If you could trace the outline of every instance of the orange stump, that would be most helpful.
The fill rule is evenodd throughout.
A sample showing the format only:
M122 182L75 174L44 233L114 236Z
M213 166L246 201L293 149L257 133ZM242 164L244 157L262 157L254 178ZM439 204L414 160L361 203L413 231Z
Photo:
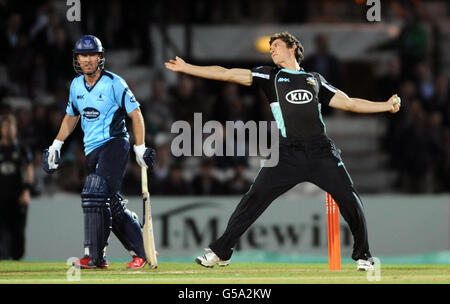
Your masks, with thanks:
M328 242L329 268L331 270L341 270L340 242L339 223L339 210L337 204L329 193L326 193L327 199L326 198L327 214Z

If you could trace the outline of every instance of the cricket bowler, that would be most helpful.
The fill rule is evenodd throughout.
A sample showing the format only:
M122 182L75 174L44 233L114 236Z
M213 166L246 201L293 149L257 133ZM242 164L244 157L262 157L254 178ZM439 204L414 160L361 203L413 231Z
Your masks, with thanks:
M127 115L132 121L132 126L135 142L134 148L137 163L142 167L153 166L154 150L145 146L145 126L138 102L125 81L119 76L104 69L105 63L104 49L99 39L91 35L85 35L76 42L73 51L73 66L78 76L73 79L70 88L70 94L65 116L55 139L50 147L43 152L43 169L48 173L52 173L57 169L61 159L61 148L65 140L72 133L81 117L81 126L84 133L84 147L87 163L88 174L81 195L82 207L84 218L84 257L73 263L83 269L90 268L107 269L106 248L111 229L133 258L131 262L126 265L127 269L142 269L146 263L141 227L136 214L127 209L119 190L126 171L130 149L129 136L125 122Z
M354 240L352 259L357 261L357 270L367 271L374 269L369 248L367 227L362 203L340 155L340 151L326 133L326 127L321 114L322 107L329 106L337 109L361 113L398 112L400 108L400 98L395 95L385 102L374 102L358 98L351 98L325 80L320 74L303 70L300 66L303 59L303 47L299 40L287 32L273 34L270 40L270 53L275 66L261 66L251 69L225 68L218 66L198 66L189 64L179 57L172 59L164 64L170 70L208 79L232 82L247 86L258 86L262 88L269 102L280 133L279 152L279 164L273 167L262 167L250 188L243 197L228 221L227 228L221 237L211 243L205 254L197 257L196 262L204 267L227 266L230 262L234 247L243 233L247 230L275 199L299 183L311 182L332 195L338 205L341 214L349 226Z

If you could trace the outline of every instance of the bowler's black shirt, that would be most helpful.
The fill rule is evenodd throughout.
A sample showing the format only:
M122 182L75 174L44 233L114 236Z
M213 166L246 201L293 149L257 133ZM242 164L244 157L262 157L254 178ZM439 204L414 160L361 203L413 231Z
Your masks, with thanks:
M326 136L326 127L322 117L321 110L322 106L327 106L334 95L338 90L328 83L319 73L311 72L289 70L277 67L265 66L261 66L252 69L253 82L252 85L260 86L263 90L269 102L282 137L281 139L292 141Z

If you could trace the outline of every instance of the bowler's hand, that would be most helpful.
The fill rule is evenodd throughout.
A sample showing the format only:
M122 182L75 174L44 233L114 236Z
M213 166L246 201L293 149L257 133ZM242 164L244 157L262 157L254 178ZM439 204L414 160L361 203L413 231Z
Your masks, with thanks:
M397 94L394 94L387 102L391 105L391 109L388 111L393 114L397 113L400 109L401 105L401 101L400 96L399 98Z
M142 167L149 168L147 167L153 168L154 161L155 157L155 153L153 149L150 147L145 147L145 144L143 144L138 146L134 145L133 148L136 155L136 162Z
M181 58L177 56L174 58L176 59L172 59L165 63L166 68L172 71L177 72L184 72L187 65L185 61Z

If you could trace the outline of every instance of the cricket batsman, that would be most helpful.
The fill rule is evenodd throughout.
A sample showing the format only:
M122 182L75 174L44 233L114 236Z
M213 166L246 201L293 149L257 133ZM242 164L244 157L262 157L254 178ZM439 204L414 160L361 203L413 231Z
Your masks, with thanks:
M154 150L145 146L145 126L138 102L125 81L119 76L104 69L105 62L104 51L100 39L91 35L85 35L76 42L73 52L73 66L78 76L71 82L69 99L65 115L55 139L50 147L43 152L43 169L50 174L56 170L61 160L61 148L65 140L72 133L81 117L81 126L84 133L84 147L87 163L88 174L81 195L82 207L84 218L84 257L73 263L83 269L90 268L107 269L106 248L111 229L134 259L126 265L127 269L138 269L144 267L146 263L141 227L136 214L127 209L123 198L119 192L126 170L130 151L129 135L124 121L127 116L131 118L135 143L134 148L137 163L142 167L153 166Z
M327 82L320 74L303 70L300 66L303 59L303 47L299 40L287 32L273 34L270 40L270 53L275 66L261 66L250 69L228 69L218 66L198 66L189 64L178 57L165 63L166 69L208 79L232 82L248 86L258 86L262 88L268 100L281 135L279 146L279 163L273 167L262 167L250 188L232 214L225 231L221 237L211 243L205 254L197 257L196 262L204 267L227 266L230 262L234 247L243 233L247 230L275 199L299 183L307 181L316 185L332 195L338 205L341 214L349 226L353 236L354 242L352 257L357 263L357 270L367 271L374 269L369 248L367 227L362 203L340 155L340 151L326 133L326 127L321 114L322 107L329 106L337 109L361 113L398 112L400 108L400 98L395 95L385 102L374 102L358 98L351 98Z

